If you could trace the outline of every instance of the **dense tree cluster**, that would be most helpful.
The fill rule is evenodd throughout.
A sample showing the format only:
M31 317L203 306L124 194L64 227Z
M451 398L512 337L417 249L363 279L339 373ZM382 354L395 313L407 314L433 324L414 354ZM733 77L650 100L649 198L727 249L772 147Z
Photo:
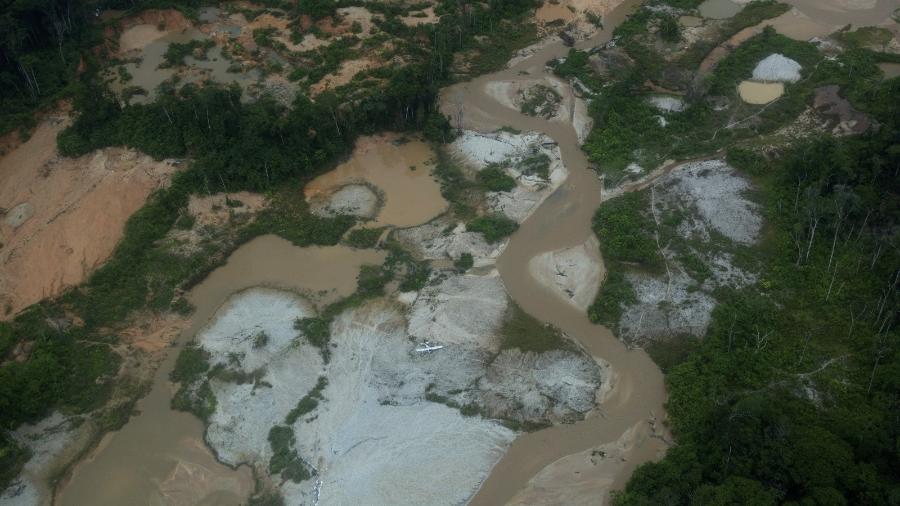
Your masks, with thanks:
M667 367L670 420L677 444L662 461L640 467L617 501L619 505L682 504L857 504L886 505L900 502L900 335L896 322L900 307L900 252L897 248L900 235L900 80L893 79L870 91L867 99L881 104L876 116L882 123L878 130L857 138L813 138L790 148L771 163L744 150L734 150L728 160L753 175L764 190L769 230L761 248L767 267L758 286L723 294L707 335Z

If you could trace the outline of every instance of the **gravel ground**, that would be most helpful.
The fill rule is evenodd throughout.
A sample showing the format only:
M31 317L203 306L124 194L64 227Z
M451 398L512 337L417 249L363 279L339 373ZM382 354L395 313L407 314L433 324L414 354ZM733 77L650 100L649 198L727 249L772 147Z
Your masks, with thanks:
M797 62L780 54L775 53L768 56L759 62L753 71L752 75L753 79L761 81L794 82L799 81L801 77L800 72L802 69L801 65Z

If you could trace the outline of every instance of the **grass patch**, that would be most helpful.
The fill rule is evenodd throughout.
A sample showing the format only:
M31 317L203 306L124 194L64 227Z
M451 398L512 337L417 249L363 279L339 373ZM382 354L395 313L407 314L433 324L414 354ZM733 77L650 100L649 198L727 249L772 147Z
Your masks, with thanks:
M454 267L457 271L461 272L465 272L472 268L474 264L474 259L471 254L466 252L461 254L459 258L454 261Z
M669 373L677 366L685 362L688 358L699 346L699 339L690 335L680 335L665 339L654 340L645 345L644 349L665 374Z
M324 400L322 392L328 383L326 376L320 376L316 384L311 391L302 398L298 403L296 407L289 412L285 419L285 424L292 425L302 416L311 412L317 408L319 401Z
M380 227L376 228L362 228L352 229L349 233L345 241L348 246L358 249L368 249L376 247L379 240L385 229L384 227Z
M870 26L864 26L852 31L847 30L843 30L837 33L836 37L841 43L856 48L875 48L881 51L886 51L887 46L893 38L892 32L886 28Z
M492 214L478 217L469 222L466 227L468 232L470 231L482 233L486 241L490 243L494 243L514 233L518 228L518 224L512 220L503 215L497 214Z
M501 337L501 350L516 348L523 352L531 352L540 353L560 349L566 350L572 348L571 343L563 336L561 331L551 325L544 324L524 311L515 303L511 301L509 314L503 323L500 333Z
M171 381L181 383L191 383L201 378L206 372L210 370L209 357L209 353L202 348L194 344L190 344L183 347L176 360L175 367L169 376Z
M525 93L523 102L520 107L520 112L530 116L537 116L549 119L556 113L562 97L552 88L546 85L538 84L528 89Z
M442 196L450 203L451 210L456 217L463 220L470 219L475 216L474 202L472 200L476 183L467 178L462 168L461 163L440 146L434 146L434 150L437 156L437 162L433 173L440 182Z
M477 180L486 191L497 192L507 192L512 190L516 185L515 180L505 172L502 166L495 164L491 164L477 173Z
M205 59L207 50L214 46L214 41L210 39L204 41L196 40L192 40L185 43L170 43L164 55L164 62L159 66L163 68L179 66L184 64L184 58L199 53L199 59Z
M26 449L21 447L12 439L2 432L0 432L0 490L5 490L8 485L14 480L30 457L30 452Z
M193 414L206 423L215 411L217 405L217 401L208 380L203 382L191 384L182 384L172 399L171 404L172 409L188 412Z
M549 181L550 174L549 169L551 161L550 157L544 153L539 153L537 154L528 156L517 163L517 169L527 176L535 175L546 181Z
M301 331L303 335L312 346L322 349L326 348L330 339L330 328L331 320L320 317L307 317L305 318L298 318L294 323L294 329Z

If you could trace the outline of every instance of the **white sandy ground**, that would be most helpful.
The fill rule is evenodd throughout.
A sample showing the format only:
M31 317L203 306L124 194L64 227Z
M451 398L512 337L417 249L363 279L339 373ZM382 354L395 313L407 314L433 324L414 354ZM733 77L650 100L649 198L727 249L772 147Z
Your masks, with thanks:
M50 476L58 470L58 458L71 448L78 438L84 434L79 432L74 424L78 420L55 411L49 416L34 424L24 424L10 435L32 454L30 460L26 463L22 472L0 495L0 504L7 506L34 506L49 503L49 494L45 484Z
M780 54L775 53L768 56L759 62L752 72L753 79L761 81L772 82L795 82L799 81L801 77L800 73L802 66L797 62Z
M709 160L700 162L689 163L676 168L658 181L657 185L670 187L680 199L688 205L696 207L703 224L714 229L719 233L738 243L753 244L758 237L762 224L762 219L759 213L758 205L747 199L745 194L751 190L750 182L736 174L735 170L722 160Z
M271 426L283 423L284 417L324 374L328 380L323 402L293 425L299 455L317 471L316 478L297 484L289 481L279 485L288 504L465 504L517 434L492 418L504 416L520 421L557 422L579 419L593 407L607 367L578 352L560 350L538 354L507 350L496 355L497 332L507 310L507 299L499 277L460 275L450 271L434 273L431 285L421 292L406 295L413 304L410 318L386 301L377 301L338 316L332 327L331 362L324 364L318 351L306 344L295 344L294 317L312 315L311 307L301 296L259 287L232 296L198 337L198 343L211 353L211 362L247 372L265 368L259 385L211 381L218 402L206 438L222 460L233 465L245 461L264 471L272 452L267 440ZM428 391L462 405L475 405L487 416L463 417L457 409L424 399ZM422 338L446 345L434 353L419 353L414 350ZM269 338L264 346L254 347L255 337L264 330ZM413 338L406 328L424 333Z
M424 288L411 308L407 330L412 337L420 341L461 344L466 343L476 343L480 347L494 351L500 346L497 337L500 322L507 310L508 304L505 289L499 276L454 276Z
M626 341L640 343L648 339L683 334L702 336L705 332L717 302L713 295L716 288L723 286L741 288L757 282L757 275L735 266L732 254L726 252L706 253L694 250L695 256L709 268L712 275L702 283L692 278L678 261L676 255L663 246L663 251L671 274L651 275L643 273L627 273L626 278L635 291L638 302L626 307L619 322L620 337ZM651 200L659 219L664 220L667 216L676 215L683 217L676 231L683 238L690 241L710 242L715 234L720 234L737 245L753 244L758 238L762 223L758 206L747 198L747 194L751 189L750 184L722 160L710 160L680 165L651 184Z
M557 296L581 310L586 310L591 304L596 296L604 272L601 266L598 243L593 234L585 243L572 247L546 252L532 258L529 262L529 274L545 286L551 287Z
M483 133L466 130L450 146L451 154L458 157L470 170L479 171L493 163L510 162L504 170L516 181L516 186L510 192L488 192L486 202L489 211L502 214L519 223L523 222L569 175L562 162L559 148L546 136L535 133L514 134L507 132ZM472 254L476 266L492 265L502 252L506 244L505 239L492 244L486 242L480 233L466 231L464 224L452 221L446 216L442 216L423 225L397 230L394 236L409 246L417 256L428 260L457 259L464 253ZM526 175L516 168L516 163L535 154L546 154L550 160L548 181L536 175Z
M510 166L505 169L508 174L516 180L517 186L510 192L491 192L487 194L487 204L491 211L501 213L519 223L524 222L539 205L563 183L568 176L568 171L562 163L559 149L549 137L534 133L515 134L503 132L485 134L472 131L464 131L460 137L452 143L450 150L476 171L480 171L490 163L510 162ZM526 158L538 154L544 154L550 158L549 180L545 180L536 175L527 175L517 170L516 164Z
M515 134L507 132L481 133L473 131L464 131L450 147L452 153L474 170L479 171L493 163L509 162L504 170L517 181L516 187L507 192L488 192L485 203L490 211L500 213L519 223L523 223L537 207L565 181L569 174L561 161L559 149L548 137L534 133ZM589 239L585 244L543 254L532 259L530 268L533 276L565 300L582 309L586 309L596 295L603 273L596 240ZM495 244L487 244L479 233L465 232L464 225L453 222L445 216L421 226L398 230L395 237L407 244L420 256L427 259L457 259L464 253L472 254L476 266L492 265L505 246L505 240ZM548 182L538 176L524 174L516 166L520 160L538 153L546 154L550 160ZM417 313L414 307L413 322Z
M380 196L370 186L363 184L348 184L343 186L326 196L318 196L312 201L310 210L314 214L326 217L331 217L343 214L361 218L374 218L378 212Z
M420 226L395 231L395 237L409 246L418 257L428 260L457 259L463 254L467 253L473 256L476 266L491 265L502 252L508 242L504 240L494 244L487 243L481 233L466 231L465 224L455 222L443 216Z
M209 444L215 449L220 460L231 465L252 461L269 461L271 450L267 440L268 430L259 431L260 417L277 421L283 419L296 404L298 391L308 391L314 386L322 369L322 360L317 350L304 342L294 343L298 332L292 328L295 318L313 316L313 311L309 303L300 297L284 292L256 287L233 296L217 312L211 324L198 335L197 342L210 353L210 365L219 364L248 373L265 368L263 380L272 387L255 386L252 382L241 385L213 380L211 385L218 401L217 409L211 418L206 437ZM268 335L267 345L258 348L254 347L254 339L261 331Z
M663 112L680 112L684 110L685 106L684 100L678 97L665 95L653 95L648 98L649 103Z

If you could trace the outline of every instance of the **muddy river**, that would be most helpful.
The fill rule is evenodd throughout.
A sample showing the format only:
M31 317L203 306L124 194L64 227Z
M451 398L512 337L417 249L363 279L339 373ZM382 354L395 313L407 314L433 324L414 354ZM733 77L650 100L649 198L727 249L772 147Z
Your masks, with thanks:
M558 142L564 163L570 174L566 182L539 207L521 226L498 261L499 270L510 296L526 311L537 318L560 328L594 355L610 363L615 374L614 389L598 409L582 422L546 429L519 437L496 466L471 503L477 505L504 504L523 488L534 475L558 459L603 444L616 441L629 429L646 423L653 416L664 417L665 392L662 373L643 350L629 350L604 327L592 324L584 313L565 303L528 274L528 264L532 258L545 252L581 244L592 235L591 219L601 200L602 185L580 147L573 126L523 115L497 102L485 91L489 82L515 79L522 71L534 76L546 73L545 62L565 55L569 48L554 43L508 69L445 90L441 97L448 109L463 104L464 127L489 131L505 125L524 131L540 131ZM656 457L663 444L659 439L646 439L643 445L636 445L626 462L610 471L613 488L623 485L637 465ZM591 40L578 44L582 48L592 47L609 39L613 29L639 2L627 1L604 18L605 30Z

